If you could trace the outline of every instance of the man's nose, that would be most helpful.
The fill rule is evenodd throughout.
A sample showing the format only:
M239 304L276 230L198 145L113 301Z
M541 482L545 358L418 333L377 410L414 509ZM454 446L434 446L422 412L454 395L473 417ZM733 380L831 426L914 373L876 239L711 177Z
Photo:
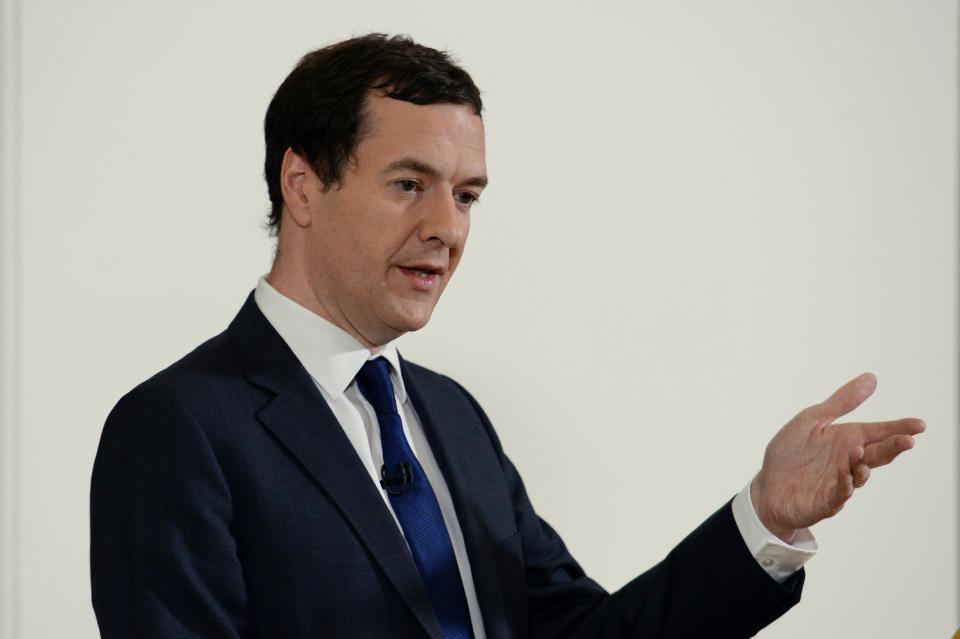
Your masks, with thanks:
M448 248L455 248L463 243L469 229L469 212L459 207L452 193L441 194L437 193L426 205L427 209L421 227L421 239L426 242L437 241Z

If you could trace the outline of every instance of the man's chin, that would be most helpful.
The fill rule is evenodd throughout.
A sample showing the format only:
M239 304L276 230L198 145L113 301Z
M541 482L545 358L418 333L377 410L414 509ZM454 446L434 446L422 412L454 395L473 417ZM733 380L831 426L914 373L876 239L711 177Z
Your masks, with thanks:
M399 313L395 316L387 323L390 328L397 333L397 337L405 333L417 331L426 326L432 315L432 307L428 309L417 309L413 312L409 311L403 313Z

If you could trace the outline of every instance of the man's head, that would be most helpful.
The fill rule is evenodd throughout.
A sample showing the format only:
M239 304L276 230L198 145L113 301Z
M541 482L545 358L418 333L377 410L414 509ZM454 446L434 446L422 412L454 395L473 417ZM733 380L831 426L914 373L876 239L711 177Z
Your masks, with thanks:
M271 203L269 222L272 234L276 235L281 227L283 200L280 184L280 170L285 152L290 148L307 161L327 188L338 185L345 165L351 159L358 143L367 131L366 105L369 93L381 93L391 98L421 105L443 103L467 105L479 116L482 110L480 92L467 72L453 63L446 53L418 44L405 37L370 34L331 45L306 54L277 90L267 110L264 125L266 151L264 171Z
M267 177L277 223L278 252L269 280L280 292L341 327L370 349L425 325L461 257L469 229L470 210L486 183L484 140L479 94L466 73L451 64L443 54L403 39L367 36L320 50L305 57L277 93L267 113Z

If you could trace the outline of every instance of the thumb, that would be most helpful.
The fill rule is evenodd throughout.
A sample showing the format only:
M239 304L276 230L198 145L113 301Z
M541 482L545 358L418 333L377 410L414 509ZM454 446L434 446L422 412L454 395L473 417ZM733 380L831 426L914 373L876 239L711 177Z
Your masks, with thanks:
M856 408L872 395L877 385L877 380L873 373L864 373L843 385L822 403L815 406L811 412L820 423L829 423L850 412Z

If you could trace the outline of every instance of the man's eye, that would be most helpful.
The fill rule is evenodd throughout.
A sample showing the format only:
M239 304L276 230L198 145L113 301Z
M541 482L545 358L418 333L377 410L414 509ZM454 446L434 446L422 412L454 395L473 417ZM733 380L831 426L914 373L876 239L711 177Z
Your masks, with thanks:
M478 203L479 199L475 194L468 192L461 192L455 194L455 199L460 205L470 206L474 204Z
M416 181L407 179L409 180L400 180L395 182L395 186L403 193L414 193L419 185Z

